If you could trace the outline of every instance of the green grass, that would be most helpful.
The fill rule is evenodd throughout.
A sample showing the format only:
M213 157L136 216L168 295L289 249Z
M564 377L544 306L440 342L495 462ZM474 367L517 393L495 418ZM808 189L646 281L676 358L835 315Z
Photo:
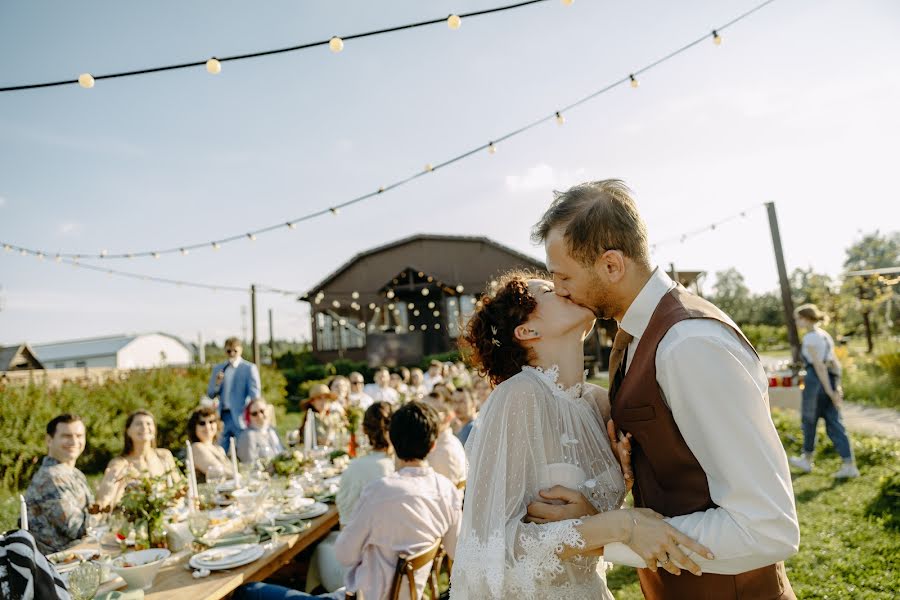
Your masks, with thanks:
M821 445L817 453L815 470L810 475L793 475L793 482L801 528L801 544L799 553L786 562L787 573L797 597L807 599L848 598L863 600L896 598L897 582L900 578L900 532L897 527L900 503L896 495L888 497L879 494L885 482L899 475L900 441L870 436L853 435L853 443L862 477L839 483L830 476L841 464L830 442ZM643 599L634 569L616 566L608 575L609 586L617 600L638 600ZM787 450L791 454L799 452L801 436L797 423L783 412L775 411L773 416ZM867 515L870 506L879 506L881 516ZM819 440L827 440L822 430Z

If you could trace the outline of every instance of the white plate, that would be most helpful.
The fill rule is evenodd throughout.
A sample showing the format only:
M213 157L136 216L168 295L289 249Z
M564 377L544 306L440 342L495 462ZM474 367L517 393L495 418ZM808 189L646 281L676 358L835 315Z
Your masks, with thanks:
M301 497L297 497L290 500L289 504L292 509L304 509L311 506L315 504L315 500L311 498Z
M56 568L57 573L61 574L72 570L83 560L88 560L97 554L95 550L82 549L80 550L70 550L54 553L47 556L48 561ZM54 562L54 558L61 558L69 555L77 555L79 558L68 563L62 564L57 564Z
M296 516L301 519L312 519L320 516L326 513L329 509L327 505L323 503L316 502L306 510L298 512Z
M334 485L339 485L341 480L341 476L336 476L324 480L323 485L327 487Z
M237 489L234 480L230 479L220 483L216 486L215 491L220 493L223 492L231 492Z
M195 569L205 568L211 571L231 569L248 564L262 557L266 552L260 544L249 544L244 546L253 546L247 551L233 556L229 562L206 562L197 560L200 554L191 557L188 565ZM224 549L211 549L214 550L226 550Z
M239 544L208 549L193 556L192 558L196 563L205 566L208 564L222 564L234 562L242 559L247 555L252 554L259 545L251 542L246 544Z

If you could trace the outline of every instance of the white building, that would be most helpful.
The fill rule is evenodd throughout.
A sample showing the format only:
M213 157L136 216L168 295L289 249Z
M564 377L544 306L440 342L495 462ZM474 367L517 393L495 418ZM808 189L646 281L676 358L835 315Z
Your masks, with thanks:
M126 369L140 369L164 366L184 366L192 363L194 353L192 348L173 335L161 333L121 335L34 345L32 349L46 369L94 367L106 367Z

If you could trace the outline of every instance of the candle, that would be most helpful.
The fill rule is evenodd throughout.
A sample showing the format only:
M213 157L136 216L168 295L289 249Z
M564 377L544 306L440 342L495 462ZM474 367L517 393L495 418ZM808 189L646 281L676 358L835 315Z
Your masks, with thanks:
M27 507L24 496L20 494L20 528L25 531L28 531L28 522Z
M186 440L186 465L188 484L188 501L190 509L196 508L198 493L197 485L195 479L196 473L191 444L190 440Z
M240 476L238 468L238 464L236 455L235 442L234 437L231 437L229 451L232 464L233 471L235 484L235 489L240 488Z
M315 417L312 409L308 409L304 425L304 448L308 456L316 445L315 434L315 422L314 424Z

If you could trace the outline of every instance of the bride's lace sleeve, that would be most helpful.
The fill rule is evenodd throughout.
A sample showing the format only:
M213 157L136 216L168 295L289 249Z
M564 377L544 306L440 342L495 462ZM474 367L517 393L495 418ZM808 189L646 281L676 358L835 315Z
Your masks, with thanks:
M519 597L533 598L536 583L552 578L564 571L557 554L564 546L583 548L585 543L574 526L580 523L575 520L546 524L529 524L522 522L527 506L540 489L541 472L548 466L544 439L558 439L559 433L549 417L541 390L526 378L517 376L497 386L478 418L479 423L469 448L469 474L466 491L462 527L452 574L451 596L453 600Z

